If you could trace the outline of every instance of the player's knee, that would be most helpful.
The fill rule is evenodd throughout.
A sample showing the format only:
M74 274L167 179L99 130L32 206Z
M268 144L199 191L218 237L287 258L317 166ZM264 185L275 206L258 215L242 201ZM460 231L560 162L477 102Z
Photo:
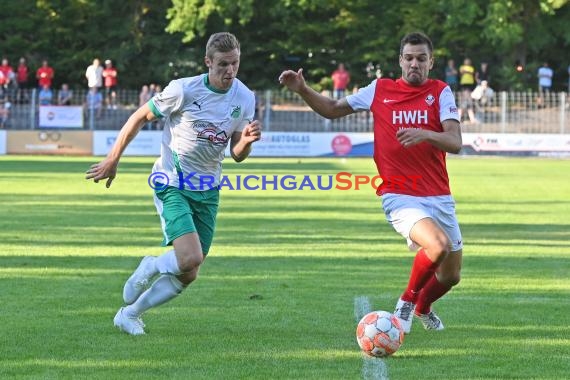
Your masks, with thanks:
M436 261L440 263L446 258L450 251L450 244L449 240L445 235L440 237L436 237L432 242L429 247L427 247L431 257L435 259Z
M193 271L201 265L203 261L203 254L193 254L189 252L186 254L182 255L182 259L179 261L179 265L180 269L183 273L188 273Z

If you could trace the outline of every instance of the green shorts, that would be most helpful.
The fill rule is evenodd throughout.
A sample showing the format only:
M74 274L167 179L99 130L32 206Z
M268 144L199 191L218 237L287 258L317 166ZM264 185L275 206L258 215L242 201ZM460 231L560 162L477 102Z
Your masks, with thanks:
M212 242L215 229L216 219L219 202L219 192L218 188L205 191L199 191L181 190L175 187L168 186L164 189L155 191L154 199L157 210L160 217L164 238L162 245L165 246L171 245L176 238L188 233L197 232L202 248L202 253L206 255L209 251Z

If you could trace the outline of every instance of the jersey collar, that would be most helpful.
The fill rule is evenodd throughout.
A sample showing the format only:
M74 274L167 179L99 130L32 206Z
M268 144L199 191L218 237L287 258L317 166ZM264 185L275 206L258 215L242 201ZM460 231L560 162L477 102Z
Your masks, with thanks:
M224 94L228 92L230 90L223 90L213 87L209 82L208 74L205 74L204 77L203 81L205 86L211 91L215 93L222 94Z

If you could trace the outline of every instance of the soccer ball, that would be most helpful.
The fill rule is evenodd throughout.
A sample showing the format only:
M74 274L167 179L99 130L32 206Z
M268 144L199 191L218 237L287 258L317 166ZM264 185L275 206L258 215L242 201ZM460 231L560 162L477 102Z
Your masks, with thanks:
M390 355L397 351L403 342L404 334L399 321L397 317L390 313L385 311L374 311L365 315L358 324L356 331L356 337L359 345L363 352L370 356L379 357L385 357Z

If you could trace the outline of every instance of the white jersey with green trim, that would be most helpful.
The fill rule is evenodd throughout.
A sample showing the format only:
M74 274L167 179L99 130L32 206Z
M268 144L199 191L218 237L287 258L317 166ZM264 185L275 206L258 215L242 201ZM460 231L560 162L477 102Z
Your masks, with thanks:
M234 79L231 88L224 92L209 86L207 73L202 75L174 80L160 93L153 97L148 103L155 116L165 119L164 129L162 137L161 154L153 166L153 173L161 172L168 176L168 185L182 188L181 183L188 190L206 190L219 185L225 149L233 133L240 132L253 120L255 109L255 95L240 80ZM157 175L156 181L163 183Z

